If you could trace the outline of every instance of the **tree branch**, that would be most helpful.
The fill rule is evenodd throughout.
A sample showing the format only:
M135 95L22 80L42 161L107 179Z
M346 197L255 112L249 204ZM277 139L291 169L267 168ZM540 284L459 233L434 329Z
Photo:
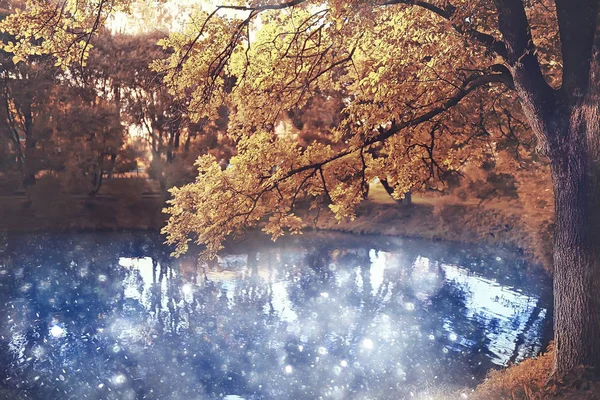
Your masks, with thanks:
M590 77L590 65L592 61L592 53L597 25L599 6L597 0L585 0L579 7L574 7L571 1L565 0L556 0L556 4L563 60L563 70L562 89L571 103L584 96Z
M324 160L292 169L281 177L263 186L259 192L252 196L252 203L249 210L233 217L245 216L245 223L247 223L256 206L264 194L278 189L278 185L283 182L298 174L306 173L291 199L290 212L294 209L298 195L308 181L318 173L322 181L326 196L329 197L323 173L323 167L346 156L360 151L363 156L363 151L373 145L382 142L407 128L416 126L424 122L428 121L455 106L463 99L478 88L493 82L510 84L510 78L502 73L494 73L486 75L476 74L468 78L459 89L456 94L437 107L418 117L402 123L392 124L392 127L365 141L362 145L344 150ZM441 169L439 165L435 164L432 149L426 146L432 161L431 169L438 167L438 174ZM366 166L363 158L363 173ZM434 136L430 145L433 147Z
M347 149L329 158L322 161L302 166L290 171L277 182L285 180L296 174L309 170L314 170L369 146L382 142L395 135L407 128L416 126L428 121L455 106L463 99L471 93L480 87L490 83L502 83L506 85L512 84L511 78L502 72L497 74L479 75L473 76L466 80L456 94L437 107L413 119L399 123L393 123L390 128L367 140L360 147Z
M226 5L222 5L218 6L218 9L227 9L240 11L244 11L261 12L267 10L279 10L292 7L298 5L307 1L308 0L292 0L287 2L276 4L270 4L251 6L242 6Z
M468 78L459 89L458 93L446 100L443 104L416 118L399 124L393 124L391 128L381 133L368 141L368 145L383 141L396 134L405 128L416 126L431 119L455 106L464 98L469 94L481 86L491 83L502 83L511 87L513 83L511 77L504 73L497 74L477 75Z
M476 42L497 54L506 60L507 55L507 51L505 43L491 35L454 23L451 23L455 31L472 39ZM430 11L446 20L451 21L455 13L455 7L451 6L445 9L422 0L388 0L380 5L391 5L400 4L416 6Z
M547 120L546 116L554 112L556 93L553 88L548 85L541 71L540 65L535 52L535 46L532 39L530 27L522 0L494 0L498 11L498 26L506 45L508 56L506 60L524 111L531 123L532 128L542 148L548 149L549 143L554 141L557 133L545 126Z

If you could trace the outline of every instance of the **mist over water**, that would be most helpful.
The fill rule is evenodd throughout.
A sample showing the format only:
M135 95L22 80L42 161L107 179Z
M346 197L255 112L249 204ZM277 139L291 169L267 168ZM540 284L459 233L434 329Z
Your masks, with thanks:
M273 399L357 398L398 399L444 384L472 386L479 382L489 368L507 365L538 353L547 339L550 319L550 281L508 252L421 241L350 236L313 235L279 242L233 245L216 260L202 265L193 253L174 260L158 235L139 233L99 234L23 235L10 237L0 256L0 398L47 399Z

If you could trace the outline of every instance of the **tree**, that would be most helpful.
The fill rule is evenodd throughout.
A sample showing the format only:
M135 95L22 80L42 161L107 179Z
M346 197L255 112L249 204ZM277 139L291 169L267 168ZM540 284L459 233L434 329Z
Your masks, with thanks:
M55 166L55 170L65 170L70 177L71 189L79 187L93 195L99 191L105 174L110 176L115 169L118 155L120 160L126 157L123 151L125 129L121 123L118 111L114 105L100 97L92 90L75 87L60 87L54 94L58 104L48 103L55 109L53 117L48 125L53 127L52 141L55 147L61 151Z
M80 79L73 79L75 69L63 71L56 67L52 58L47 55L34 54L27 56L27 62L19 62L9 53L2 51L0 55L0 133L9 141L11 153L7 159L21 174L23 187L28 187L36 183L36 174L40 172L61 172L65 170L77 181L83 181L88 192L95 193L100 189L103 173L112 170L123 141L123 128L113 108L100 98L98 91L90 88L96 86L99 81L88 79L89 87L82 87ZM18 1L10 1L6 8L21 9L23 5ZM5 1L0 6L0 15L5 17L9 12L3 8ZM6 34L2 37L7 41L14 40L14 36Z
M23 187L32 186L36 181L35 176L39 171L54 172L65 171L77 181L84 183L85 189L93 194L98 191L102 182L103 173L112 171L123 142L124 130L115 107L100 98L95 91L66 79L67 74L62 74L59 69L50 67L48 61L38 58L27 64L23 63L15 64L6 55L0 59L0 83L2 87L0 98L0 131L4 137L10 140L13 163L21 173Z
M47 138L49 133L44 126L44 108L53 85L55 72L39 56L33 63L26 65L22 63L17 65L13 63L10 56L4 52L0 56L0 83L1 87L0 102L0 114L2 135L10 140L13 159L21 175L23 187L29 186L35 183L35 174L40 170L39 155L37 149L39 142Z
M208 156L198 159L199 175L195 183L173 190L169 208L170 218L165 230L171 243L177 243L179 252L185 251L191 238L205 245L209 256L219 250L225 237L267 219L263 229L274 237L300 231L306 222L296 214L299 200L310 200L315 208L325 204L340 218L351 218L367 183L376 176L388 176L400 194L422 183L423 177L439 175L482 159L482 146L490 143L481 132L499 136L500 128L509 124L509 115L498 111L503 108L527 123L529 129L516 132L520 135L535 134L540 151L549 158L555 198L554 268L556 374L562 375L581 365L600 369L600 247L596 241L600 220L600 139L598 109L600 90L600 42L599 7L597 1L456 0L323 1L291 0L284 2L238 2L194 15L193 22L161 43L172 51L171 57L154 63L154 68L163 72L169 89L178 96L191 96L189 108L194 118L214 118L219 105L230 106L229 134L237 140L238 153L224 169ZM10 16L1 26L9 33L21 32L21 40L4 46L18 58L35 50L55 53L59 63L81 59L95 27L104 20L108 9L128 2L103 0L86 2L65 1L71 8L59 12L46 2L32 1L27 12ZM301 148L291 137L276 135L274 128L285 110L302 109L314 94L333 89L344 93L344 118L333 131L340 146L330 146L317 142ZM53 38L36 46L31 37Z
M112 101L120 112L122 122L133 128L137 135L149 148L149 175L159 182L163 196L168 197L167 189L176 184L183 184L193 181L196 171L188 171L199 154L203 154L211 151L219 159L229 157L229 149L224 140L219 139L218 131L224 132L226 127L226 115L220 115L216 121L191 122L185 105L186 99L174 97L162 83L163 75L152 70L149 65L154 60L167 57L169 53L155 43L166 35L153 33L133 35L118 34L112 35L107 31L103 36L94 40L95 48L90 51L90 67L84 71L88 78L98 83L101 88L101 96Z

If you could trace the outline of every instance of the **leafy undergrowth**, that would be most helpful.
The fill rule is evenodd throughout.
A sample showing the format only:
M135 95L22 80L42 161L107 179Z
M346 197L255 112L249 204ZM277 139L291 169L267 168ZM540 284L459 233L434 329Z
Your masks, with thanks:
M600 399L600 381L591 379L584 370L573 373L560 380L549 379L551 373L553 360L553 352L551 344L547 352L534 359L528 359L518 364L499 371L491 371L486 379L468 398L472 400L491 400L500 399L523 400L559 399L587 400Z

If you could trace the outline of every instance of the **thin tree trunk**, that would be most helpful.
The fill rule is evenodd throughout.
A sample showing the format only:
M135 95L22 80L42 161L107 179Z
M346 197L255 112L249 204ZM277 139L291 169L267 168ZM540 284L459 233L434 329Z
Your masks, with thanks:
M401 201L401 203L408 206L412 205L412 195L411 191L409 191L404 194L404 198Z
M107 173L107 178L112 180L114 172L116 163L116 159L117 155L115 153L111 153L113 154L110 154L110 160L109 169Z
M88 193L92 196L95 196L99 191L103 181L103 175L101 166L101 162L95 166L94 170L91 173L90 189L90 193Z
M20 136L19 131L16 127L15 119L10 107L9 94L9 90L5 81L2 99L2 107L6 115L4 121L8 133L13 146L13 148L18 167L21 177L21 185L23 185L25 181L25 159Z
M175 133L174 149L177 151L179 149L180 145L180 140L181 130L179 129L177 129Z
M171 129L168 133L168 137L169 137L167 145L166 159L167 163L171 163L174 158L173 149L175 137L175 132Z
M390 185L386 179L382 179L380 178L379 180L383 187L390 197L396 201L398 200L393 197L394 190L392 186Z
M403 199L399 200L393 197L394 190L387 180L383 179L380 179L380 182L388 194L397 202L401 204L407 205L411 205L412 203L412 195L410 191L406 192Z
M36 180L35 175L35 170L31 164L35 158L33 153L36 147L36 141L33 136L33 117L31 111L31 106L29 106L24 108L24 122L26 143L25 146L25 153L23 171L23 184L25 187L34 185Z
M160 156L160 154L156 152L153 152L153 157L151 163L152 170L154 174L154 178L158 180L160 186L161 194L164 200L168 200L170 196L168 189L167 181L166 177L164 173L164 163Z

